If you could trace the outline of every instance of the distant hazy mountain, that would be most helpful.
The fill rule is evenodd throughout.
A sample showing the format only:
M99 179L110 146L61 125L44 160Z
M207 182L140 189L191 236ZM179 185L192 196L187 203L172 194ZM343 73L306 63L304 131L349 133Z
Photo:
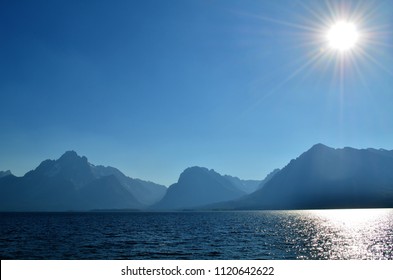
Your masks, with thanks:
M155 209L191 209L204 205L238 198L245 195L247 193L241 190L227 176L222 176L213 170L210 170L206 168L198 167L192 167L186 169L180 176L178 182L170 186L164 198L157 204L152 207Z
M112 167L96 166L92 166L92 170L95 176L99 177L111 175L115 176L124 187L140 202L145 205L151 205L161 200L165 194L167 190L167 188L161 185L156 184L152 182L140 180L141 179L134 179L126 176L121 172L117 169Z
M258 189L258 188L262 181L260 180L243 180L236 177L231 176L227 175L222 176L229 181L236 187L244 192L248 194L253 192Z
M127 177L118 170L111 167L95 166L89 163L86 157L81 157L72 151L68 151L57 160L45 160L34 170L27 173L23 177L7 176L0 177L0 210L5 211L57 211L103 209L141 209L161 199L166 191L166 187L152 183Z
M0 171L0 178L7 176L12 175L11 171L9 170L5 171Z
M243 191L248 194L249 194L263 187L279 170L280 169L276 169L274 170L268 174L264 180L244 180L240 179L237 177L230 176L228 175L224 175L224 177L235 185L238 189Z
M268 181L263 188L239 200L220 205L221 208L242 209L301 209L324 208L353 208L376 207L393 207L393 151L370 149L356 149L352 148L334 149L318 144L291 162Z

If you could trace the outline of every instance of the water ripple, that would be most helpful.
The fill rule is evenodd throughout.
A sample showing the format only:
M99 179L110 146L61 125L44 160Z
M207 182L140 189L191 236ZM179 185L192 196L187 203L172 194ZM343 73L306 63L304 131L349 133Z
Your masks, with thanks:
M202 212L140 213L0 213L0 245L1 259L393 259L393 209L373 209L371 210L329 210L295 211Z

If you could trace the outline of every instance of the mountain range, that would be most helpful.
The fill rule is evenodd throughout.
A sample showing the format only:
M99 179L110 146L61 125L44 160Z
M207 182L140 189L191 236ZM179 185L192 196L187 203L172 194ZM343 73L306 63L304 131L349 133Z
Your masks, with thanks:
M216 203L237 199L245 196L263 187L280 169L276 169L272 172L263 180L244 180L228 175L222 175L212 169L203 168L198 166L188 168L182 172L177 183L170 186L166 194L162 200L156 204L152 206L152 210L169 210L192 209L197 209L206 205Z
M249 195L245 196L240 199L214 206L211 208L228 209L313 209L336 208L352 208L393 207L393 151L378 149L356 149L348 147L341 149L334 149L321 144L317 144L294 160L290 161L288 165L278 172L260 189Z
M166 186L127 177L117 169L112 167L96 166L89 163L86 157L82 157L73 151L68 151L57 160L45 160L34 170L27 173L22 177L14 176L9 172L0 176L0 211L77 211L97 209L143 209L160 200L166 194Z
M274 170L263 180L244 180L227 175L222 175L212 169L201 167L191 167L184 170L176 183L167 188L154 183L128 177L114 167L106 167L89 163L86 157L80 156L74 151L65 152L58 160L45 160L35 169L20 177L13 176L10 171L0 172L0 211L71 211L133 209L153 211L206 209L215 210L292 209L348 208L393 207L393 151L381 149L356 149L348 147L340 149L331 148L321 144L316 144L297 158L292 160L283 168Z

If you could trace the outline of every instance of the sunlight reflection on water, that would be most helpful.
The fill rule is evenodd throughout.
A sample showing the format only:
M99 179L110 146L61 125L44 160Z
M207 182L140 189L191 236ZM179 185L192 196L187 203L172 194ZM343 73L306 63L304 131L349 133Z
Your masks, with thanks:
M392 231L393 225L391 217L393 213L391 209L344 209L340 210L316 210L304 211L302 215L306 222L303 230L306 231L306 235L311 237L308 243L311 254L310 258L325 259L385 259L390 258L393 250L393 241ZM311 230L314 234L309 234Z
M147 212L81 213L0 213L0 258L6 259L223 259L393 259L393 209L370 209L356 210L252 211L214 212L177 212L151 213Z

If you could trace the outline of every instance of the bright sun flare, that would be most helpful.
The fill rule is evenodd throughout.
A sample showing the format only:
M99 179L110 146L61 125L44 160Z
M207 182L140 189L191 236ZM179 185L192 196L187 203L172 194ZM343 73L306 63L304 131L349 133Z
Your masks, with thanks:
M327 34L327 39L331 48L340 51L346 51L352 49L357 43L359 38L359 34L356 27L353 23L341 21L334 24L330 29Z

